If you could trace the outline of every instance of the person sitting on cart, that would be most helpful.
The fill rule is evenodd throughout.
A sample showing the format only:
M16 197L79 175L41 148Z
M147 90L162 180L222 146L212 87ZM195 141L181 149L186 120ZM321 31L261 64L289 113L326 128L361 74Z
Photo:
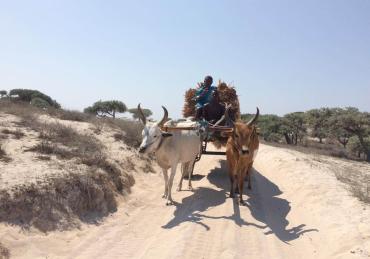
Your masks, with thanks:
M214 124L220 120L225 113L226 108L225 105L220 103L219 91L215 90L212 97L211 101L203 107L202 118L209 122L209 123ZM223 124L220 125L224 125L224 122Z
M214 79L210 76L206 76L203 83L200 85L199 90L198 88L195 95L196 107L196 115L195 120L200 120L202 116L203 111L203 107L211 101L213 96L213 92L217 89L215 86L212 86L213 80Z

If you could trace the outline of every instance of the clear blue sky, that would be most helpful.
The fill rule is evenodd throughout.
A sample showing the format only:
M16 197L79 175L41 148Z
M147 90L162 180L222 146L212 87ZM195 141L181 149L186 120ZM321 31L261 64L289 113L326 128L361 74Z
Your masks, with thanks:
M28 88L37 89L52 96L66 108L81 109L100 99L119 99L132 108L140 101L144 107L154 110L156 119L162 115L160 105L168 106L171 117L180 117L183 104L183 96L186 89L192 87L206 75L210 74L215 78L234 83L240 96L242 112L253 113L258 105L263 113L284 114L290 112L325 106L355 106L365 111L370 111L370 0L306 0L192 1L98 1L86 0L0 1L0 88L8 90L14 88Z

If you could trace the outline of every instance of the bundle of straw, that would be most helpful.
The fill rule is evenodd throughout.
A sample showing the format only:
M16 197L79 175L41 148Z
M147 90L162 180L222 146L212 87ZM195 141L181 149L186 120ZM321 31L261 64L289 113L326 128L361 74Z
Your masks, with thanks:
M230 115L230 116L233 120L237 120L240 119L240 108L239 103L238 96L236 93L235 87L230 84L229 85L224 82L220 80L218 84L217 90L219 93L220 98L220 102L223 103L231 104ZM184 118L193 116L194 117L196 112L195 110L195 106L196 102L192 99L196 96L195 95L197 89L196 89L191 88L186 91L185 96L185 101L183 110L183 114ZM200 85L198 82L198 87L199 89Z
M240 107L237 93L236 92L235 87L230 84L228 85L220 80L217 89L218 93L219 91L220 101L222 103L229 104L231 105L230 112L230 117L235 121L240 119Z
M195 109L196 102L192 99L195 97L196 89L193 89L191 88L187 90L185 94L185 102L183 110L183 116L184 118L191 117L195 117L196 112Z

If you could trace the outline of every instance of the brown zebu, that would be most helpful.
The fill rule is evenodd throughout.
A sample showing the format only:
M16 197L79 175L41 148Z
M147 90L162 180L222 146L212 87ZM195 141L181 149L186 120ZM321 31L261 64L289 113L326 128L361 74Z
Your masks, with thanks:
M257 107L257 112L253 119L252 119L246 124L242 122L232 122L233 128L233 133L229 138L226 147L226 153L229 170L228 172L229 174L231 186L230 193L230 197L234 198L234 191L238 186L240 204L244 204L242 197L243 192L244 180L247 176L248 182L248 188L251 189L251 169L253 165L254 160L257 154L259 146L259 141L257 132L257 128L255 124L258 118L259 114L259 110Z

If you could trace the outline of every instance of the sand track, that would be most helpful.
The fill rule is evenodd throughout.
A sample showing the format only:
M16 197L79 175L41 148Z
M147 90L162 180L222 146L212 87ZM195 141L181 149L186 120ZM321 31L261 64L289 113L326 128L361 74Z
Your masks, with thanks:
M236 202L228 197L229 184L226 172L226 163L219 157L204 157L195 169L196 179L193 183L194 191L173 192L173 197L176 202L175 206L167 206L161 196L163 192L163 180L161 174L138 174L132 193L116 213L97 226L84 226L81 230L51 233L45 236L35 232L22 233L11 227L1 226L1 240L11 251L14 258L303 258L370 258L370 208L360 202L347 191L345 185L336 180L334 172L316 162L308 155L277 148L262 145L255 166L252 191L246 191L244 198L248 205L240 208Z

